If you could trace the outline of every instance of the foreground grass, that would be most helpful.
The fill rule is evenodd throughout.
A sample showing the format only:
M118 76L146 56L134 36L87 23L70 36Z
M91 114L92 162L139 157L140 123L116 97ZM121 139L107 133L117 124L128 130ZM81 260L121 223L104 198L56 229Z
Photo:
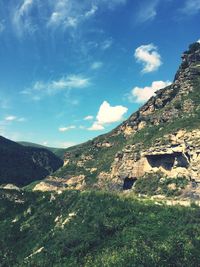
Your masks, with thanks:
M178 206L172 207L155 205L151 202L145 201L141 202L131 197L115 194L100 192L89 192L67 191L60 195L27 192L25 193L0 190L0 266L75 266L94 267L111 266L115 267L154 266L200 266L200 209L196 207L186 208ZM36 251L40 251L29 257L27 257Z

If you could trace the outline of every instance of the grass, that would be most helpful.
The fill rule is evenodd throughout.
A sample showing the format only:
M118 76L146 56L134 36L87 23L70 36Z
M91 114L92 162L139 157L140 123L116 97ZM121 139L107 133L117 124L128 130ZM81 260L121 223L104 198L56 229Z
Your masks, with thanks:
M149 201L140 202L132 197L124 196L120 194L101 192L89 192L68 191L60 195L56 195L53 201L50 193L28 193L0 190L0 230L1 234L0 251L0 266L70 266L96 267L105 266L111 267L158 266L200 266L200 260L199 250L200 244L200 215L198 207L185 208L178 206L172 207L155 205ZM25 258L41 247L45 247L41 252L31 257ZM66 218L71 218L62 226Z
M167 196L167 197L176 196L180 195L182 191L188 184L188 180L184 177L171 178L167 177L163 174L160 172L153 174L147 174L136 181L134 188L134 191L137 193L148 195L150 196L160 194Z

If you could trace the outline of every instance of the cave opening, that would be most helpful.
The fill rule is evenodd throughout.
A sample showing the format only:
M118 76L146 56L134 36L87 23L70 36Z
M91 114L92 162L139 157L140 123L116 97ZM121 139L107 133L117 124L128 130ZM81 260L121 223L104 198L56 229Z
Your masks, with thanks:
M137 178L134 177L130 178L127 177L124 179L123 190L128 190L132 188L137 179Z
M171 171L175 164L178 167L183 167L187 168L188 166L188 158L185 156L180 152L176 152L172 154L166 154L148 155L146 157L151 167L158 167L156 168L162 167L166 170Z

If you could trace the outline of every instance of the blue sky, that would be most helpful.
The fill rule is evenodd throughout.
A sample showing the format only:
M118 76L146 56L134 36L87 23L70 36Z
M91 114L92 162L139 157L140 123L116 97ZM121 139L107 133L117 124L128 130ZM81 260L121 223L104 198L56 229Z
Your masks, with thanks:
M56 147L65 147L80 143L111 130L141 106L158 89L170 84L180 63L180 54L186 50L189 44L200 39L200 0L56 0L0 0L0 134L10 139L29 141Z

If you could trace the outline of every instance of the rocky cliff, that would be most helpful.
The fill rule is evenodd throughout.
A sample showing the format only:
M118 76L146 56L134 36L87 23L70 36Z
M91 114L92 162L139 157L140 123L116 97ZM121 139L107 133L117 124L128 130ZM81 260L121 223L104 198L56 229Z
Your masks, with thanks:
M71 179L76 182L74 188L80 188L79 178L81 177L81 188L95 187L101 188L108 184L110 188L123 189L123 184L125 179L137 179L144 176L147 173L163 172L163 175L170 177L184 176L189 180L200 180L200 106L200 43L195 43L189 46L189 50L183 53L182 58L182 62L175 76L173 83L165 88L157 91L153 97L127 120L108 134L100 136L89 142L71 148L66 151L64 167L55 173L56 179L61 178L65 180L65 184L69 182L70 188L74 186L70 183Z

